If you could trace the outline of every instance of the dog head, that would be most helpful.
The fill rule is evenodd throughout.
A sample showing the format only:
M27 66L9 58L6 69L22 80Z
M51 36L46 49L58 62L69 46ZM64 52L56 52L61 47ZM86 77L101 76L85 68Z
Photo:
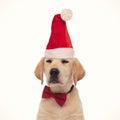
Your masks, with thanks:
M51 87L56 87L69 86L73 84L73 80L76 86L77 81L81 80L84 76L85 75L85 71L83 67L80 62L79 62L77 58L65 59L49 58L44 58L46 57L42 58L35 69L35 76L39 79L40 79L43 84L43 73L45 73L46 79L47 84Z

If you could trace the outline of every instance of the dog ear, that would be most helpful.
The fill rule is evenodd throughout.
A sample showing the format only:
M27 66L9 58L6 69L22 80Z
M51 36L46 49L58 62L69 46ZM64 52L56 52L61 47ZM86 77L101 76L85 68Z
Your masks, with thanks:
M73 79L76 86L77 81L81 80L85 75L85 71L83 67L80 62L79 62L77 58L74 58L73 63Z
M44 56L37 65L34 72L36 77L41 80L41 84L43 84L43 77L44 65L44 58L45 60Z

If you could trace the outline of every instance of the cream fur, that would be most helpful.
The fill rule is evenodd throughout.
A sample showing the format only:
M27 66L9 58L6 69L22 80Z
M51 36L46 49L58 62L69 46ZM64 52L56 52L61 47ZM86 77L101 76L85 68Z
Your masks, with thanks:
M63 107L61 107L57 104L53 98L49 99L42 99L42 101L41 101L37 117L37 120L84 120L84 118L83 114L81 101L80 101L77 89L75 87L72 92L69 94L68 94L66 103L65 104Z
M69 91L74 81L75 85L77 81L83 78L85 74L85 70L76 58L70 59L64 59L70 62L64 64L60 61L62 61L62 59L56 59L52 58L51 61L53 62L49 63L45 62L50 58L42 58L35 70L35 74L38 79L42 79L43 82L43 75L41 74L45 73L47 81L47 83L50 88L52 92L59 93L65 93ZM84 118L81 101L79 97L78 91L76 87L74 87L71 93L67 94L67 99L63 107L59 106L53 98L45 99L43 99L41 100L37 116L37 120L84 120ZM49 83L50 74L49 73L50 69L52 69L53 68L58 68L60 72L59 77L59 82L61 83L55 84Z

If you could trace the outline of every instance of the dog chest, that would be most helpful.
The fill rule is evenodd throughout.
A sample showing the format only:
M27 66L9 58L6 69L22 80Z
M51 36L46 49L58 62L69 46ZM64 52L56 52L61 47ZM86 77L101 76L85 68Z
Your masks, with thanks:
M43 99L42 100L39 108L38 115L38 119L36 120L54 120L52 119L57 120L84 120L82 108L82 105L77 91L74 88L74 90L71 95L70 93L67 97L66 103L62 106L62 107L58 105L54 99L55 98ZM74 95L74 96L72 95L73 93Z

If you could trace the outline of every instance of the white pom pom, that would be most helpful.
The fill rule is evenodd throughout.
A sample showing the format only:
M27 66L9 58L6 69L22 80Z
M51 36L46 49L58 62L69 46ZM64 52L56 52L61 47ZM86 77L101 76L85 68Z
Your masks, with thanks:
M62 20L66 21L71 19L72 17L72 11L69 9L63 9L61 12L61 16Z

